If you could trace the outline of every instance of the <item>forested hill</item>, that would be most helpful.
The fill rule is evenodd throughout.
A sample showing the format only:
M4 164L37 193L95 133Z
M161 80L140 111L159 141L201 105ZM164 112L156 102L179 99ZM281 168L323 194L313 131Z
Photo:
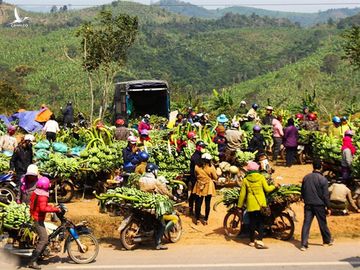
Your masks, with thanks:
M185 2L177 0L162 0L153 5L158 5L169 11L186 16L212 19L221 17L228 13L240 14L249 16L253 14L264 17L266 16L272 18L282 18L290 20L293 23L298 23L302 26L312 26L321 23L325 23L329 20L337 21L343 18L355 15L360 12L360 8L349 9L347 8L331 9L314 13L283 12L242 6L236 6L213 10L211 10Z
M290 109L296 107L299 111L304 103L314 105L313 109L324 115L329 115L337 112L352 114L360 109L360 70L355 70L350 66L348 62L342 59L344 53L341 45L343 41L340 37L336 36L329 36L325 43L317 51L295 63L286 66L278 70L245 82L227 88L236 103L243 99L253 102L255 101L266 106L269 103L275 107L286 108Z
M359 14L340 20L337 25L337 27L340 29L344 29L353 26L360 26L360 13L357 13Z
M222 88L266 74L298 61L312 54L322 46L323 42L339 31L334 28L303 29L295 26L287 20L264 18L256 15L248 16L236 14L229 14L217 20L203 20L175 15L156 7L134 4L129 14L138 14L140 21L140 29L136 42L129 52L127 64L117 77L118 80L140 79L166 79L173 89L178 89L184 93L189 92L206 95L214 88ZM80 65L70 61L64 56L65 49L77 60L81 60L80 40L74 36L77 28L68 23L76 18L77 25L81 20L92 19L103 8L111 9L116 13L120 12L122 5L129 7L122 2L115 2L105 7L66 12L58 12L54 14L44 14L26 13L22 14L39 19L36 24L30 23L29 28L10 28L6 24L0 27L0 72L11 74L7 77L19 76L18 85L13 85L13 90L22 94L32 108L36 108L40 102L44 102L57 108L70 98L80 110L87 112L89 101L87 78ZM8 93L8 88L3 88L1 93ZM8 12L13 12L13 7L8 7Z

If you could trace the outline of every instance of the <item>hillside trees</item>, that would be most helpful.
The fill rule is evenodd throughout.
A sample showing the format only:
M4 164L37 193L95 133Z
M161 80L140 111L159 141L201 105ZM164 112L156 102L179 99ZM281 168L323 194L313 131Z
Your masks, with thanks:
M81 37L82 53L83 53L82 66L88 75L92 100L91 111L91 119L94 112L94 107L93 78L97 78L97 83L100 85L102 90L99 117L103 117L108 104L108 100L109 92L113 85L113 81L116 74L125 66L128 50L134 42L138 31L138 18L123 14L115 16L109 11L100 11L98 21L85 23L77 32L77 36Z
M358 26L353 26L352 28L347 31L346 31L344 36L346 41L345 40L344 48L345 54L345 58L349 60L350 64L354 66L355 69L359 70L360 68L360 27Z

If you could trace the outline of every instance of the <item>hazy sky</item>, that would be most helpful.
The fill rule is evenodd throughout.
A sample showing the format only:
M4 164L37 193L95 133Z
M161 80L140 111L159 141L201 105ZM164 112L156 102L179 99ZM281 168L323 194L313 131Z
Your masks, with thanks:
M189 2L210 9L227 6L238 5L250 6L255 7L274 10L302 12L316 12L320 10L326 10L332 8L338 8L347 7L349 8L360 7L360 0L284 0L184 0L184 2ZM113 0L5 0L5 2L16 4L20 6L31 5L63 5L67 4L78 5L99 5L111 2ZM157 0L136 0L135 2L146 4L157 2Z

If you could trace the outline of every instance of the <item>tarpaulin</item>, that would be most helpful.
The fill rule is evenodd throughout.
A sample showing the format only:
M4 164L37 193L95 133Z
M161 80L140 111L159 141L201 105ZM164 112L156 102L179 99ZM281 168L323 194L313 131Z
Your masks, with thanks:
M40 111L27 111L23 112L19 112L12 115L9 119L9 121L14 121L18 119L19 121L19 127L23 128L26 131L30 133L35 132L41 131L43 127L40 123L36 122L35 119L39 112Z
M35 120L36 121L40 123L42 123L47 122L50 118L50 117L53 113L47 108L46 107L42 109L41 108L40 112L36 115Z
M7 116L3 115L0 115L0 120L2 120L7 127L10 125L10 122Z

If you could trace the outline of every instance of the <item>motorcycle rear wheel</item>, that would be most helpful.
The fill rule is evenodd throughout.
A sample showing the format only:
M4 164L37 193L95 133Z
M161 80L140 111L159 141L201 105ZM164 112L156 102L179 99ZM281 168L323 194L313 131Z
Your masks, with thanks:
M234 211L230 211L224 216L223 226L226 236L233 238L238 236L240 234L242 226L242 217L241 213Z
M74 191L74 186L71 182L67 181L62 181L59 185L54 188L57 188L57 201L60 203L66 203L70 202L74 195L75 189Z
M276 216L272 225L271 226L272 233L274 237L281 240L286 241L290 240L293 236L295 228L295 225L293 220L288 213L283 213L283 212Z
M80 235L79 236L79 240L85 251L85 252L82 251L75 240L73 239L67 242L67 251L70 258L76 263L81 264L85 264L90 263L95 260L98 254L99 250L99 245L97 239L91 234L82 234Z
M138 243L134 242L134 239L139 229L139 225L134 222L130 222L121 232L120 236L120 240L123 246L126 250L133 250L138 247Z

